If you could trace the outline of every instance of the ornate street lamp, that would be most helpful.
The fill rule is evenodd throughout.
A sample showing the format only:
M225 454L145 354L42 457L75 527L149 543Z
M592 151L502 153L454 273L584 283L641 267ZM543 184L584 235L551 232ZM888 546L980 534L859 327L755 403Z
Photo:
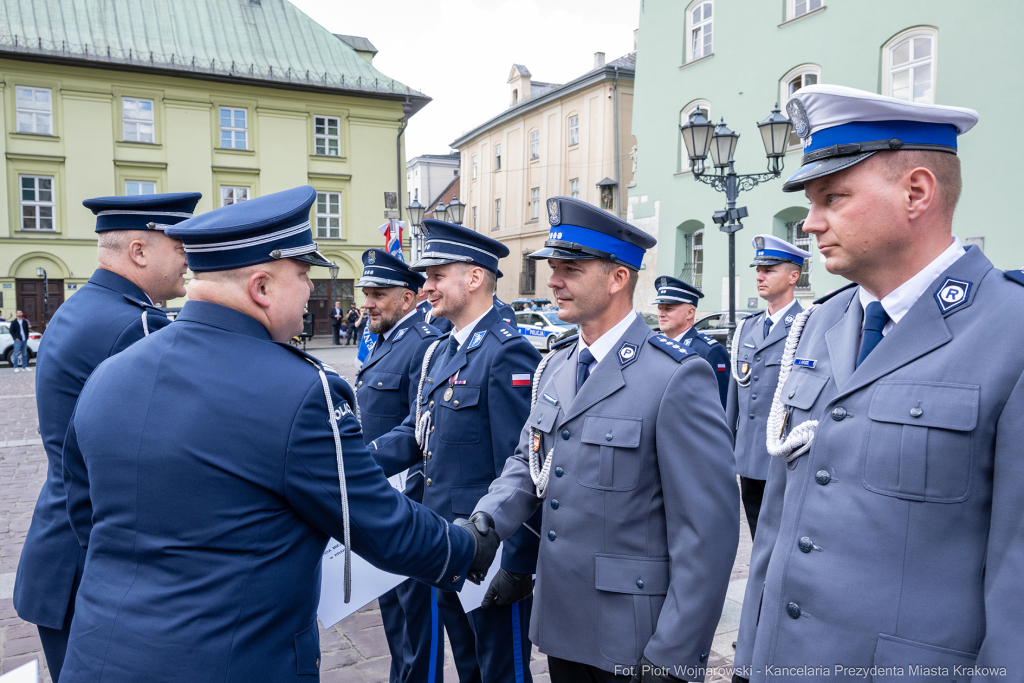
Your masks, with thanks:
M465 206L457 197L453 197L447 208L447 211L450 222L462 226Z
M706 119L698 108L690 117L687 123L680 127L680 132L689 158L693 163L693 173L704 173L704 162L708 154L711 143L712 133L715 126Z
M720 124L716 127L712 136L712 140L710 151L715 169L722 169L728 166L733 160L733 156L738 143L739 134L735 133L728 128L722 119Z
M328 268L331 278L331 299L332 305L336 298L336 282L337 276L340 270L337 264L332 262L332 263Z
M793 126L789 119L782 115L777 102L775 107L767 118L758 124L762 139L769 162L769 171L776 173L781 172L784 164L784 158Z
M406 208L412 227L412 236L411 255L413 263L419 259L422 252L423 241L422 240L422 223L423 217L426 207L421 204L416 197Z

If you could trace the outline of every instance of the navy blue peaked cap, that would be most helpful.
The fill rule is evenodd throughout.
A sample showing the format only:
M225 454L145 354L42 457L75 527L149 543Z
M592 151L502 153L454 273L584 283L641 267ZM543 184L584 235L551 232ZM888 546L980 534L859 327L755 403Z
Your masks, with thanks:
M687 303L696 306L699 299L704 297L703 293L698 289L682 280L671 276L659 276L656 280L657 296L653 304L674 304Z
M362 256L363 272L360 280L356 283L356 287L375 287L379 288L402 287L408 288L415 293L425 283L425 278L418 273L411 270L408 264L384 250L378 249L365 250Z
M577 260L601 258L626 266L634 270L640 270L645 251L656 244L656 238L609 213L584 201L565 197L551 197L547 201L548 219L551 226L548 238L542 249L529 255L532 259L554 259Z
M329 267L334 264L319 253L317 243L313 241L309 218L309 211L317 192L307 185L219 208L183 222L166 230L166 235L183 240L189 267L195 272L230 270L284 258L292 258L317 266Z
M459 262L472 263L494 272L500 277L501 273L498 269L498 261L509 255L509 248L495 240L469 229L447 222L431 219L425 219L422 226L425 236L425 245L420 259L410 267L415 271L424 271L427 267Z
M98 197L84 200L82 204L97 216L95 233L113 230L163 230L193 217L195 207L202 195L197 192L142 195Z

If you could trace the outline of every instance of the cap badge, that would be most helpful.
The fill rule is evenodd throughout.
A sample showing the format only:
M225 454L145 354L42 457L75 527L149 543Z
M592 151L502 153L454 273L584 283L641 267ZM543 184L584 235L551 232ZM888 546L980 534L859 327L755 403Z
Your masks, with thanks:
M755 248L758 250L763 250L765 247L765 242L763 237L757 236L755 239Z
M659 286L662 287L666 287L667 285L667 278L665 278L663 277L660 281Z
M935 297L943 314L947 313L963 304L967 301L972 283L967 281L962 281L951 278L947 278L935 294Z
M559 201L554 198L549 198L547 204L549 222L551 226L555 226L559 225L561 221L560 214L560 208Z
M801 138L806 138L810 132L810 126L806 111L801 101L797 98L793 98L786 104L786 110L797 134Z
M374 264L375 262L376 257L375 250L370 250L368 253L367 262L370 264Z

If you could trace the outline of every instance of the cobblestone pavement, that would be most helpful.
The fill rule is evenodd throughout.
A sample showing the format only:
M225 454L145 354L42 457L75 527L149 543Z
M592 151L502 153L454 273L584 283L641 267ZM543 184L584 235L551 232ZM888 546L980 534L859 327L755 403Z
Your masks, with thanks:
M38 435L34 393L35 373L15 373L7 366L0 369L0 674L9 671L34 658L39 658L42 682L51 683L36 628L17 617L11 599L17 565L38 494L46 475L46 458ZM322 657L321 680L325 683L380 683L389 679L390 660L379 610L375 601L330 629L320 628ZM749 562L751 542L745 521L741 521L741 541L721 622L718 628L709 662L710 667L728 667L731 663ZM335 347L311 344L306 349L351 379L355 377L355 347ZM536 683L549 683L546 657L534 649L530 665ZM444 680L451 683L459 680L447 641ZM708 675L707 683L724 683L730 680L731 672L725 671L720 675Z

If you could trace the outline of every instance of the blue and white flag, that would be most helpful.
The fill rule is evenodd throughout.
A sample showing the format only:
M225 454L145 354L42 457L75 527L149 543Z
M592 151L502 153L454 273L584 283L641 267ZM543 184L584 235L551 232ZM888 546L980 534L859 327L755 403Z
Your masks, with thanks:
M363 329L357 353L357 359L359 363L363 363L369 355L377 340L377 335L373 334L369 331L369 326L367 323Z

